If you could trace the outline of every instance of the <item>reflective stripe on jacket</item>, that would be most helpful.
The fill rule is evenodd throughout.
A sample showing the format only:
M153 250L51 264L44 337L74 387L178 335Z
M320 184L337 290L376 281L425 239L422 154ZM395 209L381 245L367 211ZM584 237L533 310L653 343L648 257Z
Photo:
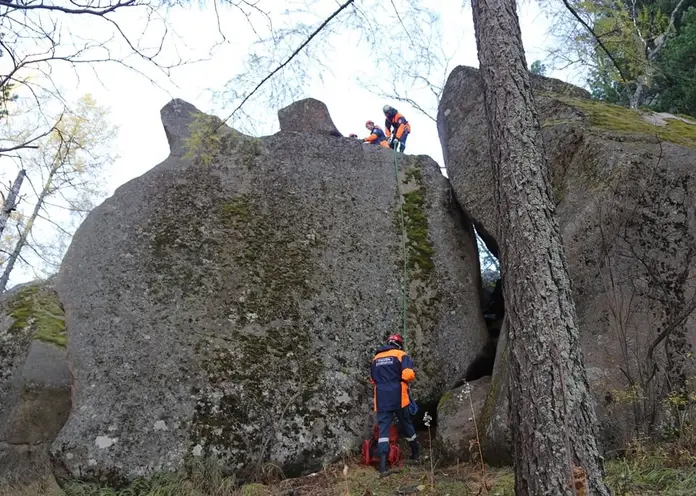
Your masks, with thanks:
M408 391L408 383L415 379L415 373L412 360L406 353L395 346L387 345L379 349L372 362L371 369L371 380L374 385L374 410L379 412L384 411L393 411L408 406L410 402Z

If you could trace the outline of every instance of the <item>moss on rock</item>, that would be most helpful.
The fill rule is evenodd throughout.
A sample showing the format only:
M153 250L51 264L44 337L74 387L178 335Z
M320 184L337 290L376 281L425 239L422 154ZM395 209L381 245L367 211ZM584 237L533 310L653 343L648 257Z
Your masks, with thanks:
M433 269L434 265L432 258L434 251L433 245L428 238L428 221L424 210L426 193L420 170L414 166L405 171L402 187L407 188L411 185L411 190L402 192L403 202L403 209L407 238L408 262L416 278L426 278ZM400 227L400 213L398 213L397 221Z
M202 392L195 412L192 443L224 453L228 462L254 470L247 462L261 463L268 455L269 441L280 423L297 434L308 428L308 416L297 417L298 408L305 408L316 392L325 366L312 354L313 338L311 329L301 322L299 303L312 297L309 281L314 271L312 248L315 242L310 234L302 239L302 229L288 219L284 222L268 212L261 200L242 194L224 201L217 209L218 220L222 228L226 229L234 249L231 255L242 272L240 279L243 283L238 299L233 304L234 323L225 338L236 345L220 344L211 338L199 346L203 367L207 374L210 386Z
M394 211L394 225L401 239L403 235L400 208L403 208L403 215L406 234L406 246L408 294L407 311L407 330L403 338L409 342L409 352L420 368L428 377L437 377L437 371L430 354L423 344L426 340L424 336L434 330L437 321L441 296L437 283L434 277L435 269L434 259L435 250L429 236L427 188L421 170L417 165L412 165L414 159L403 157L405 163L399 173L401 196L401 205L397 204ZM398 257L398 270L403 271L403 259L402 246L400 242ZM438 398L428 398L428 401L436 401Z
M60 305L57 294L52 290L44 289L41 285L37 284L22 289L12 296L7 303L9 314L13 321L7 332L16 333L29 327L33 328L33 338L42 341L55 344L62 347L66 346L66 329L64 312Z
M441 397L438 403L437 408L437 412L448 412L451 410L452 402L455 393L451 390L449 390Z
M657 136L662 140L692 148L696 148L696 122L690 123L680 118L664 117L666 125L653 125L644 118L645 112L594 100L589 100L553 95L560 101L583 112L588 118L590 124L598 128L628 134L643 134Z

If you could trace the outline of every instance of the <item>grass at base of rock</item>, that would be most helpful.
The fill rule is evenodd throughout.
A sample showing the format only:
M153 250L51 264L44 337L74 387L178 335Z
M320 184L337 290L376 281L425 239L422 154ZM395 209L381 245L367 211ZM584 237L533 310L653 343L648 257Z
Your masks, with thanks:
M649 495L658 494L667 496L696 495L696 466L672 468L664 466L664 459L655 457L646 457L639 459L620 459L607 462L606 467L606 480L615 495Z
M0 496L65 496L65 494L57 484L54 478L50 477L51 478L39 480L27 485L19 487L5 487L0 481Z
M435 469L432 485L428 464L413 466L403 466L387 477L381 478L375 468L360 465L357 459L350 459L346 474L342 463L334 464L317 473L294 479L287 479L270 484L251 483L238 487L233 477L226 477L210 466L186 476L173 474L159 474L150 481L138 480L126 489L115 490L91 484L76 483L68 484L63 492L52 479L36 483L23 488L0 488L0 496L278 496L291 494L295 496L383 496L406 495L438 496L473 495L514 496L514 477L512 469L487 467L484 480L479 466L465 463ZM696 466L664 467L664 458L646 456L641 458L612 460L607 463L607 481L616 496L644 496L658 494L666 496L683 496L696 494Z

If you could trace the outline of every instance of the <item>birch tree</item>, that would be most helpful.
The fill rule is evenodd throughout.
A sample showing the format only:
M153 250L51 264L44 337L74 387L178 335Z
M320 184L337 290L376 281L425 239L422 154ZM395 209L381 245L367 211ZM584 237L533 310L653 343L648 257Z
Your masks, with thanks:
M52 132L55 122L50 118L55 108L66 104L63 83L56 75L61 68L72 70L78 79L80 68L90 69L99 64L116 64L152 80L144 71L150 68L167 76L172 68L184 62L180 59L165 56L164 48L174 45L177 40L167 24L167 3L156 0L36 0L22 1L0 0L0 93L4 102L17 93L34 102L35 126L32 132L20 137L0 132L0 155L37 146L41 140ZM7 116L3 105L3 117L10 120L13 114ZM126 23L125 14L133 14Z
M11 245L5 250L0 269L0 292L5 291L12 273L19 262L41 272L46 272L58 267L62 253L73 233L75 226L74 221L82 219L91 209L94 201L102 196L100 186L104 169L116 160L108 147L117 130L108 123L108 110L102 107L89 95L85 95L71 108L66 109L58 119L52 131L36 152L27 157L27 175L34 201L32 205L20 213L15 228L17 233Z
M660 55L676 32L676 27L689 2L688 0L668 0L659 2L652 0L562 0L564 10L554 27L560 44L552 53L554 59L564 65L580 64L590 70L590 81L597 96L603 96L607 93L618 93L613 99L620 101L633 108L652 103L656 95L654 88L656 77L663 73L659 60Z
M26 172L24 169L20 169L15 180L11 184L6 196L0 192L0 194L2 201L2 208L0 212L0 236L2 236L10 216L17 208L20 201L20 191Z

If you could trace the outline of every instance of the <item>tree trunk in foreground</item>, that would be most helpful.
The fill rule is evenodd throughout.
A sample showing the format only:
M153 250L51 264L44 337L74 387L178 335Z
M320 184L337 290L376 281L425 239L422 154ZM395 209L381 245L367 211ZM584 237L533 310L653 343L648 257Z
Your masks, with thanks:
M510 398L517 495L567 495L584 494L609 495L610 491L603 483L603 460L599 453L595 438L597 423L579 342L576 314L559 226L556 217L540 127L523 49L515 0L471 0L484 93L492 162L496 185L496 198L501 226L501 257L510 351L508 361L510 384ZM573 480L587 478L586 489L575 489Z

